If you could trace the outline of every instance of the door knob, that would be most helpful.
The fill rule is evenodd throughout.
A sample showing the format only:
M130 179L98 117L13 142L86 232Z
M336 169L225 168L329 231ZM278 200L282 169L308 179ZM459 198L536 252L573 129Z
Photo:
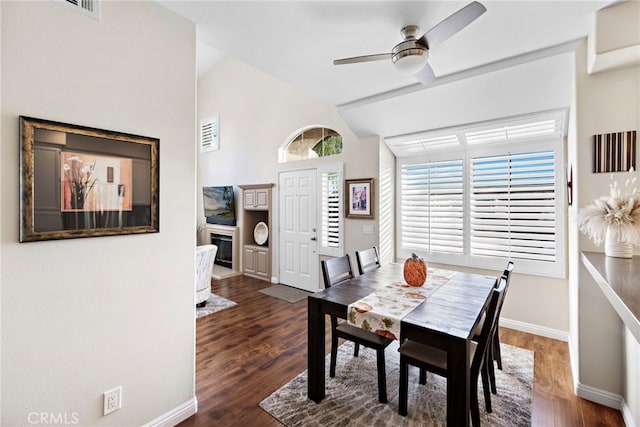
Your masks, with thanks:
M316 241L317 240L315 236L313 237L311 237L310 240L312 241Z

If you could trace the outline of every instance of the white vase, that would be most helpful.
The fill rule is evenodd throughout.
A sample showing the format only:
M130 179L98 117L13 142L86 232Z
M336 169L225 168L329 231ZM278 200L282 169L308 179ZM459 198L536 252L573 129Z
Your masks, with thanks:
M607 230L605 238L605 255L607 256L621 258L633 258L633 245L630 243L624 242L619 239L619 234L617 230L610 227Z

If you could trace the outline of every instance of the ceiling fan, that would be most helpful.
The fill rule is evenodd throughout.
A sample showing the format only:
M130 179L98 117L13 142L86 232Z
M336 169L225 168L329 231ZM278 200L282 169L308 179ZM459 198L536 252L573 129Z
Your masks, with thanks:
M409 25L402 28L401 32L404 40L393 47L391 53L375 54L333 60L334 65L357 63L391 59L396 68L403 73L412 74L417 80L426 85L436 79L431 67L427 62L429 49L447 39L471 23L485 12L486 8L477 1L474 1L449 16L418 38L419 27L415 25Z

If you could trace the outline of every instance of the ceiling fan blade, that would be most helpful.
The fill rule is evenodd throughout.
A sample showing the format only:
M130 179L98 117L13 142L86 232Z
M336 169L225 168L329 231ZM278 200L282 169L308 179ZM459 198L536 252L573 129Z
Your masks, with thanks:
M430 65L427 62L424 67L418 72L413 75L418 81L424 85L427 85L434 81L436 77L435 76L434 72Z
M367 62L390 59L392 55L391 53L387 53L383 54L377 54L360 56L334 60L333 63L335 65L349 64L354 63Z
M427 32L420 38L419 43L431 48L447 39L471 23L487 10L480 2L474 1L443 20Z

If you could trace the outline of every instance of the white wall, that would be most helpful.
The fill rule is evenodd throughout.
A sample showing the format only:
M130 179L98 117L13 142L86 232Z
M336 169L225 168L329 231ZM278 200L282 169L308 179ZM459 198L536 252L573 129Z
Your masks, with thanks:
M585 42L576 52L576 163L574 167L574 176L576 180L576 207L583 207L596 198L608 194L610 179L610 174L593 174L591 168L593 135L628 130L640 130L640 66L633 66L605 71L589 75L587 71L587 47ZM572 277L572 297L576 299L578 315L576 328L572 327L572 336L578 336L577 352L572 348L578 360L574 365L574 379L577 383L578 394L591 399L615 399L624 393L625 374L622 368L625 355L622 323L584 267L580 264L577 277ZM584 235L579 235L577 241L570 249L571 255L576 261L580 251L603 251L603 246L598 247ZM640 414L635 414L636 424L640 418ZM620 178L625 173L616 173L616 178ZM637 386L639 379L630 380ZM635 247L636 255L639 248Z
M142 425L194 398L194 319L195 169L195 26L153 2L101 2L101 21L88 18L56 2L19 2L1 1L2 102L0 163L2 167L0 204L2 349L2 425L29 425L29 413L76 417L78 425ZM18 243L19 158L18 115L29 116L160 138L160 233L25 243ZM123 409L102 417L102 393L120 384L123 388Z
M215 65L213 69L198 80L198 117L201 119L219 113L219 126L220 150L198 155L198 206L197 214L200 221L204 221L201 204L201 186L277 183L279 171L313 168L323 164L344 163L345 179L373 177L377 179L379 138L357 139L339 116L334 107L268 75L231 58L227 57ZM300 129L311 125L324 126L332 129L343 135L343 154L312 160L278 164L278 148L292 137ZM378 232L377 221L345 219L345 250L352 253L356 250L378 244ZM365 223L374 225L374 235L363 234L360 226ZM277 277L278 267L277 251L272 258L272 275ZM278 185L273 189L273 202L278 205ZM239 202L240 189L236 187L236 201ZM273 230L273 239L277 242L277 230ZM272 212L277 221L277 205ZM242 209L236 209L238 217L242 216ZM253 232L241 229L241 233Z

